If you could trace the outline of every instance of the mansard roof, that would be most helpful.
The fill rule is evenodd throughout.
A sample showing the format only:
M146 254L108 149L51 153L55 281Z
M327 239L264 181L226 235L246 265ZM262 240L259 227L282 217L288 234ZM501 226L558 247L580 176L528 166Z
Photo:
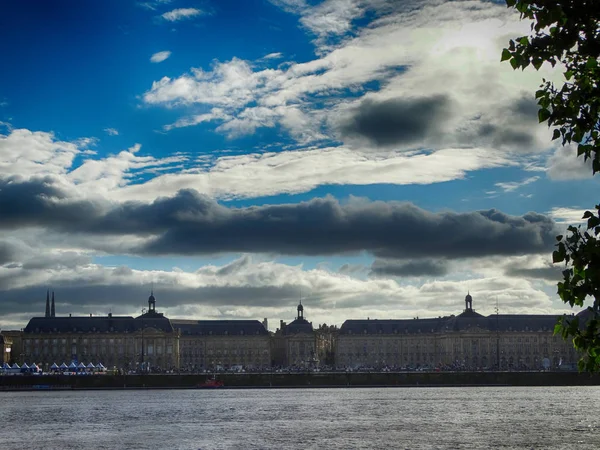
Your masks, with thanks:
M552 331L557 321L558 316L550 315L497 315L483 316L473 311L461 315L428 319L416 319L380 320L376 319L358 320L345 320L340 329L340 334L407 334L441 332L453 332L464 331L477 328L490 331Z
M284 327L283 332L284 335L300 334L304 333L305 334L313 334L313 328L312 323L308 321L302 317L298 317L293 321L289 324Z
M162 316L158 317L145 317L146 315L135 318L128 316L105 316L53 317L36 317L31 319L23 331L26 333L60 333L83 332L110 332L121 333L134 332L143 328L154 328L166 332L173 332L174 329L168 318Z
M342 325L340 329L340 334L390 334L413 333L427 333L439 331L443 318L435 319L391 319L383 320L377 319L355 320L346 320Z
M171 321L174 327L180 330L182 335L269 335L263 324L257 320L190 320L172 319Z

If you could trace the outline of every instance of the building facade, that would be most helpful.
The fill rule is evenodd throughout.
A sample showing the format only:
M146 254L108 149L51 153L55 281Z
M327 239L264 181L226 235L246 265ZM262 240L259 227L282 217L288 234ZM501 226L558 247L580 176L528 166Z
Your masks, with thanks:
M275 338L279 341L278 347L282 348L283 365L289 367L307 368L319 366L319 361L317 351L317 343L316 334L311 323L304 316L304 307L301 302L297 307L297 317L290 323L281 322L279 333Z
M53 362L102 362L106 367L130 370L165 370L176 369L188 371L215 370L260 370L274 366L312 368L320 366L390 368L434 368L523 370L574 366L579 357L571 344L552 334L557 318L551 315L498 315L483 316L474 310L472 295L466 295L464 312L455 316L406 320L346 320L340 328L323 325L316 329L304 316L304 305L298 304L296 317L289 325L282 321L278 330L271 334L259 320L171 320L156 311L156 298L150 294L147 309L139 316L56 316L54 294L47 293L45 316L32 318L22 331L2 331L0 343L3 362L36 363L47 370Z
M271 367L271 358L270 335L262 323L257 320L182 320L172 319L172 323L180 332L179 342L180 354L180 368L189 371L230 369L237 370L247 369L254 370Z
M341 326L336 345L335 365L353 368L362 367L393 367L397 368L440 367L463 369L495 368L520 370L565 367L572 367L579 358L572 345L553 333L557 318L551 315L500 315L482 316L473 309L471 294L465 297L465 309L460 315L430 319L394 320L348 320Z
M156 302L154 295L148 298L148 310L138 317L124 316L86 316L82 317L68 316L55 316L54 294L52 294L52 307L47 296L46 316L32 318L22 332L19 362L36 362L46 369L54 362L74 361L97 364L99 362L110 368L115 367L130 370L171 369L179 366L179 333L162 313L158 313L155 308Z

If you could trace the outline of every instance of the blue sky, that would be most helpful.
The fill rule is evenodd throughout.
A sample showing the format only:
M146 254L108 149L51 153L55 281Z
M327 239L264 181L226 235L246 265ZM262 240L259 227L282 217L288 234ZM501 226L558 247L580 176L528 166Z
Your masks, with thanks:
M565 310L554 291L559 271L549 263L552 237L594 204L598 185L588 166L574 157L574 149L551 141L551 130L537 123L533 93L543 77L561 82L560 68L515 72L498 58L507 40L529 31L514 12L494 1L389 1L333 0L209 1L157 0L144 2L25 1L0 4L0 48L4 65L0 75L0 206L5 208L0 241L0 327L18 326L40 312L46 289L55 289L61 313L135 313L153 285L160 305L171 317L290 319L300 295L304 296L308 316L318 322L341 323L345 318L434 316L458 312L469 289L480 312L491 313L498 297L505 312L551 313Z

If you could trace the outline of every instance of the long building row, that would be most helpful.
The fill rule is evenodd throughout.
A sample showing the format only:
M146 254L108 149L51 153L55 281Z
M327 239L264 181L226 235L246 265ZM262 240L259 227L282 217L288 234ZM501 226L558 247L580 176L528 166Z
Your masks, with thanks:
M156 298L151 294L148 300L148 309L141 316L56 316L54 296L47 293L46 315L32 318L23 330L1 332L0 339L2 362L35 362L44 367L58 361L101 361L104 365L129 370L165 370L262 369L276 366L295 367L315 367L324 365L350 368L369 367L417 368L430 367L525 369L554 368L573 365L579 359L571 344L552 334L557 317L550 315L499 315L483 316L474 310L472 295L466 295L464 311L457 315L436 318L403 320L346 320L340 328L325 325L315 328L304 316L304 306L299 303L296 318L289 324L281 321L276 333L268 332L266 320L188 320L170 319L156 311Z

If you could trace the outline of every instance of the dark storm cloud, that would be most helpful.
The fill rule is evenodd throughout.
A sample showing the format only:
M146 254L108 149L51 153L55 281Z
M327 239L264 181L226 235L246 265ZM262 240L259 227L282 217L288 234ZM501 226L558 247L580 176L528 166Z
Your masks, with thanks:
M364 137L380 146L410 143L420 140L435 132L440 121L449 113L449 99L441 94L432 97L412 98L398 98L377 102L370 100L366 100L353 110L351 117L342 124L341 131L343 135L353 137Z
M447 265L444 261L424 260L403 261L393 260L385 260L377 259L372 263L370 276L382 276L386 277L390 276L401 277L442 276L446 275L448 271Z
M538 123L538 114L539 106L536 101L534 97L526 94L523 95L523 96L511 105L510 110L512 113L517 115L519 119L524 120L532 121Z
M17 255L16 248L8 242L0 241L0 265L1 265L15 261Z
M461 213L448 212L430 213L409 203L354 201L342 204L332 197L318 198L303 203L230 208L192 190L183 190L171 198L160 198L151 203L129 202L121 204L100 204L82 200L75 201L68 197L52 198L39 194L42 188L31 188L35 181L28 181L25 189L12 188L7 190L0 185L0 205L6 206L20 202L36 204L34 215L25 207L0 215L0 228L13 228L31 226L45 227L60 232L99 235L140 235L152 238L147 244L123 250L131 253L187 255L229 252L272 253L295 255L331 255L367 251L377 256L393 258L456 258L495 255L517 255L544 252L552 248L557 232L550 217L530 212L522 216L510 216L496 210ZM11 193L18 193L18 199L11 198ZM43 187L51 192L52 185Z
M562 272L565 268L562 266L556 266L554 267L532 268L527 268L511 267L506 270L505 273L507 276L523 278L541 279L553 282L556 282L562 279Z
M287 284L280 286L207 286L196 288L182 288L174 289L172 285L163 285L154 283L154 293L159 309L168 307L199 306L228 308L235 307L279 307L287 301L293 306L299 297L300 287L292 284ZM84 279L53 283L52 290L56 291L56 314L62 316L70 314L83 315L93 312L112 312L138 310L146 306L151 286L142 286L134 281L130 284L106 285L90 284ZM36 316L43 316L45 308L46 287L33 286L31 287L0 290L0 315L26 313ZM320 298L312 295L311 304L317 307Z
M102 213L104 205L87 200L77 200L72 198L66 189L60 186L55 178L49 176L33 178L24 182L16 177L5 179L0 179L0 228L17 228L21 226L43 226L63 228L72 222L80 229L85 222L93 223Z

